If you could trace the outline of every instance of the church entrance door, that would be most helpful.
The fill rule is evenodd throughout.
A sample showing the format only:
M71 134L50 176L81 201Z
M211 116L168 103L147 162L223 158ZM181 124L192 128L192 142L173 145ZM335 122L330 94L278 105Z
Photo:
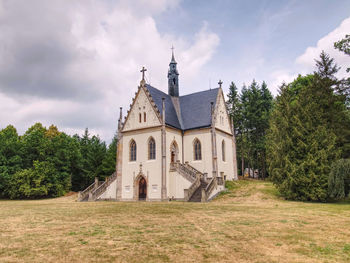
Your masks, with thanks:
M175 153L173 150L171 153L171 163L174 163L175 161Z
M147 185L146 180L142 177L139 181L139 200L145 200L147 195Z

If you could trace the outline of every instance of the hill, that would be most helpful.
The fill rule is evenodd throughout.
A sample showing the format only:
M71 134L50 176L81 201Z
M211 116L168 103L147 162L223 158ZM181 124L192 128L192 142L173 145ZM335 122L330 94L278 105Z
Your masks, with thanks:
M244 180L227 184L230 190L209 203L191 203L175 202L161 203L139 202L135 203L97 202L75 203L76 196L71 196L35 201L0 201L0 262L7 262L223 262L350 262L350 205L346 203L331 204L292 202L281 199L272 184L268 182Z

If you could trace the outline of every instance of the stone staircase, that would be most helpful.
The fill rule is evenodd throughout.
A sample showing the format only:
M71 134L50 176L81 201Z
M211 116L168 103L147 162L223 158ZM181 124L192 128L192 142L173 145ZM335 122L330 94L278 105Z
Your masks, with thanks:
M78 193L78 201L96 201L100 195L102 195L106 190L110 184L116 180L117 176L115 171L111 176L107 177L105 181L98 181L97 177L96 179L95 177L95 182L88 187L83 191Z
M207 186L208 185L205 181L201 180L200 183L199 187L198 187L190 198L189 201L192 202L202 202L202 197L203 191Z
M207 174L202 173L187 163L182 164L178 161L171 164L170 167L170 171L176 171L180 174L186 179L192 183L192 184L189 188L184 190L184 200L191 202L207 202L209 199L214 189L219 185L223 185L223 178L219 177L207 178Z

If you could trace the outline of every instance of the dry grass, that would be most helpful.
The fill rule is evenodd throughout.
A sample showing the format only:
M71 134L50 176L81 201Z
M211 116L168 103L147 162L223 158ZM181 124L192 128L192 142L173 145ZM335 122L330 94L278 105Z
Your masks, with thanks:
M184 203L180 202L158 203L127 203L105 202L79 203L75 201L76 195L61 198L35 201L0 201L0 262L7 262L350 262L350 205L291 202L280 199L270 182L244 181L231 183L229 192L210 203Z

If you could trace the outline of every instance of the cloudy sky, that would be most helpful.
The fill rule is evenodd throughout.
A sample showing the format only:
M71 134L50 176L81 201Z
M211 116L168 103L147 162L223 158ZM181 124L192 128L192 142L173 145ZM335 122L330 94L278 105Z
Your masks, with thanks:
M330 54L342 68L340 75L344 75L346 66L350 66L350 59L333 49L333 43L350 33L350 1L306 0L302 1L224 0L209 1L197 0L135 0L131 1L95 0L0 0L0 129L12 123L21 134L36 121L47 125L54 124L69 134L82 133L87 126L92 134L99 134L102 139L110 141L116 129L120 105L127 110L141 78L140 68L144 65L148 70L146 75L148 83L167 92L167 70L173 45L180 75L180 91L182 95L210 88L215 88L219 79L224 81L223 89L227 93L229 82L234 81L240 88L244 83L249 84L254 78L259 82L266 81L274 95L282 81L290 82L298 73L305 74L314 71L314 60L323 49Z

